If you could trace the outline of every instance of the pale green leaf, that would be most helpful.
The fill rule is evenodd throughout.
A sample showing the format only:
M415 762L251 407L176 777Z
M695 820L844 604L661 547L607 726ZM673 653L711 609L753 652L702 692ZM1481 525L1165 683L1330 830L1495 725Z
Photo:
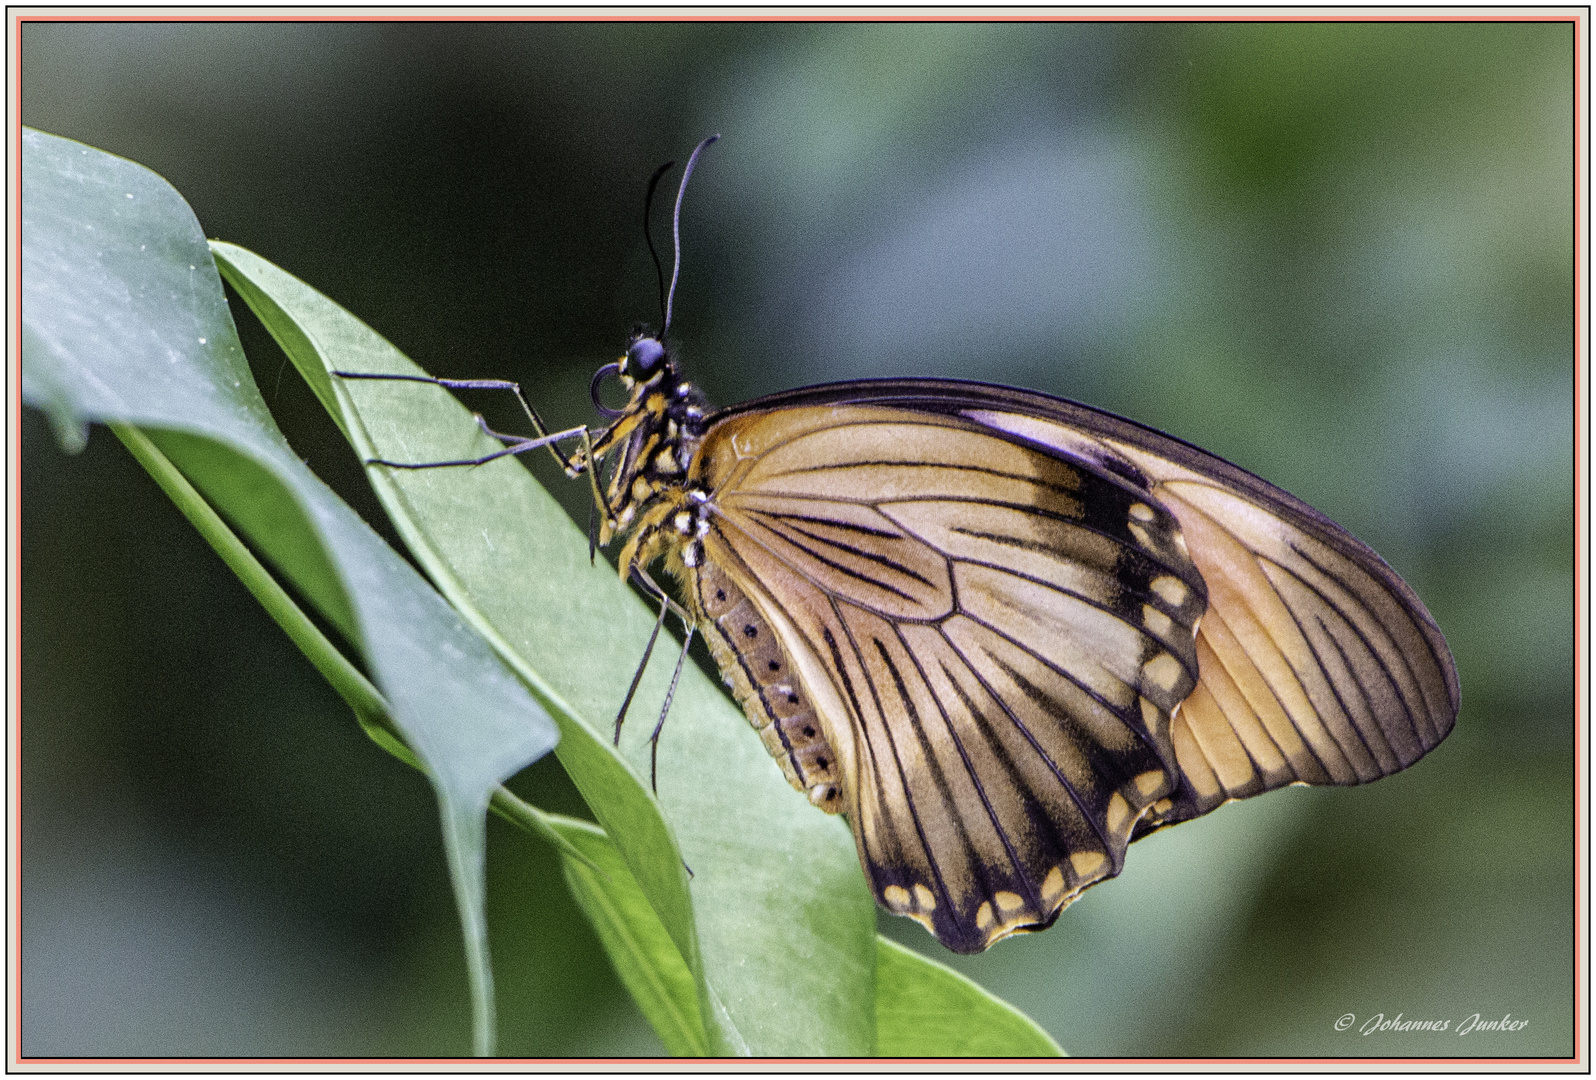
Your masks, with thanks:
M28 401L48 410L68 449L82 444L74 435L87 420L134 426L357 647L391 706L393 720L425 765L437 792L473 981L476 1050L486 1053L491 1044L491 997L482 903L485 809L498 782L549 750L557 736L543 711L510 671L423 579L303 465L279 434L251 379L203 233L186 203L162 178L136 164L65 139L26 129L23 135L23 365Z

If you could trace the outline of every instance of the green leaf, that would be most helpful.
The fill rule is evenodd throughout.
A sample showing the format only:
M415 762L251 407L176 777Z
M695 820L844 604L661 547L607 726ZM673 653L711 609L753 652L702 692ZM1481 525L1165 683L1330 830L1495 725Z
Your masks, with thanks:
M344 657L165 455L139 429L115 422L109 425L234 573L351 707L361 728L376 744L407 765L425 774L426 765L393 733L392 710L376 688ZM505 819L550 843L562 854L603 877L605 872L557 830L550 816L501 786L493 793L490 807Z
M566 879L573 894L596 929L623 982L672 1055L702 1057L710 1053L701 1017L695 978L618 851L599 828L588 823L547 814L554 829L591 861L586 865L567 856L563 861Z
M619 753L610 746L609 730L655 617L606 565L590 566L585 536L523 467L507 457L479 467L409 471L373 466L367 472L411 552L439 587L522 675L561 724L560 759L586 798L694 978L707 1043L712 1053L860 1056L874 1051L875 911L845 822L819 813L786 783L736 706L692 664L687 666L659 749L659 800L646 784L651 709L663 698L675 657L663 646L645 676ZM217 242L212 247L227 276L322 397L338 405L339 421L362 458L422 462L467 458L498 448L447 390L423 383L339 379L330 370L420 375L420 369L357 319L307 285L241 248ZM675 985L663 968L649 974L662 985ZM488 376L492 372L448 372L455 376Z
M960 974L890 940L878 937L876 1024L879 1056L948 1058L965 1057L1057 1057L1064 1053L1049 1036L1024 1014Z
M472 976L475 1049L484 1054L492 1047L492 1003L482 905L485 810L497 783L549 750L557 735L540 706L489 648L419 575L306 468L278 433L250 376L208 248L190 208L164 180L140 166L71 141L26 129L23 135L23 367L26 400L48 411L67 448L79 446L86 421L127 424L144 437L357 647L390 705L393 721L427 769L437 794Z

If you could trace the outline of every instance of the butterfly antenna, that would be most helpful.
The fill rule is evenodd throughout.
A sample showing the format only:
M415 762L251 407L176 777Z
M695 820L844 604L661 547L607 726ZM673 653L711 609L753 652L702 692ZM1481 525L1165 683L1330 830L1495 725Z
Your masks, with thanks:
M651 210L653 198L658 184L664 175L674 164L674 159L663 164L656 169L648 184L645 199L644 229L646 242L655 267L659 292L661 316L663 322L668 322L666 288L662 264L652 239L651 220Z
M670 328L674 293L679 276L681 258L679 233L681 207L686 187L701 152L709 145L719 139L719 133L706 138L696 147L685 166L674 208L672 227L673 251L673 271L669 290L665 302L662 335Z

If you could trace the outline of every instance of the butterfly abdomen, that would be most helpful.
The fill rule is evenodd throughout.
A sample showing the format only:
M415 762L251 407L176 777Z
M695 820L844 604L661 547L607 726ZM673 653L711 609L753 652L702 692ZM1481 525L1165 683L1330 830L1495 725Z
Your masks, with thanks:
M807 794L813 804L830 813L838 813L843 806L837 757L829 743L793 667L775 633L746 596L719 567L710 562L697 571L695 586L702 618L701 629L725 681L790 784Z

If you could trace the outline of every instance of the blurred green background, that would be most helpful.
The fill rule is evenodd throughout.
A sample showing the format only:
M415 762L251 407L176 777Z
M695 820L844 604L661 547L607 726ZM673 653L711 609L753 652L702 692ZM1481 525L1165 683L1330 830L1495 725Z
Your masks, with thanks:
M554 425L590 420L586 381L658 307L641 227L643 186L654 166L718 130L686 200L675 338L684 363L718 403L834 378L938 374L1024 385L1111 409L1210 448L1306 499L1378 549L1424 598L1455 651L1465 700L1455 735L1411 771L1367 788L1281 791L1139 842L1121 879L1091 891L1046 934L1009 939L979 958L953 958L911 923L882 917L884 932L955 965L1032 1014L1074 1055L1562 1056L1573 1052L1573 24L1354 24L30 23L22 27L23 122L131 158L163 174L191 202L207 234L248 246L331 295L436 374L518 378ZM466 978L431 797L423 781L367 742L340 703L107 431L67 457L33 411L22 419L23 1054L32 1055L461 1055L469 1047ZM506 1055L629 1055L661 1052L563 887L551 852L494 821L490 826L490 918ZM391 538L348 448L251 315L234 305L259 384L299 454ZM545 808L584 812L552 757L514 783ZM1358 1033L1370 1017L1450 1020L1448 1034ZM1530 1023L1516 1033L1457 1035L1459 1021L1511 1014ZM584 522L584 493L537 467ZM491 398L472 403L506 426L515 410Z

